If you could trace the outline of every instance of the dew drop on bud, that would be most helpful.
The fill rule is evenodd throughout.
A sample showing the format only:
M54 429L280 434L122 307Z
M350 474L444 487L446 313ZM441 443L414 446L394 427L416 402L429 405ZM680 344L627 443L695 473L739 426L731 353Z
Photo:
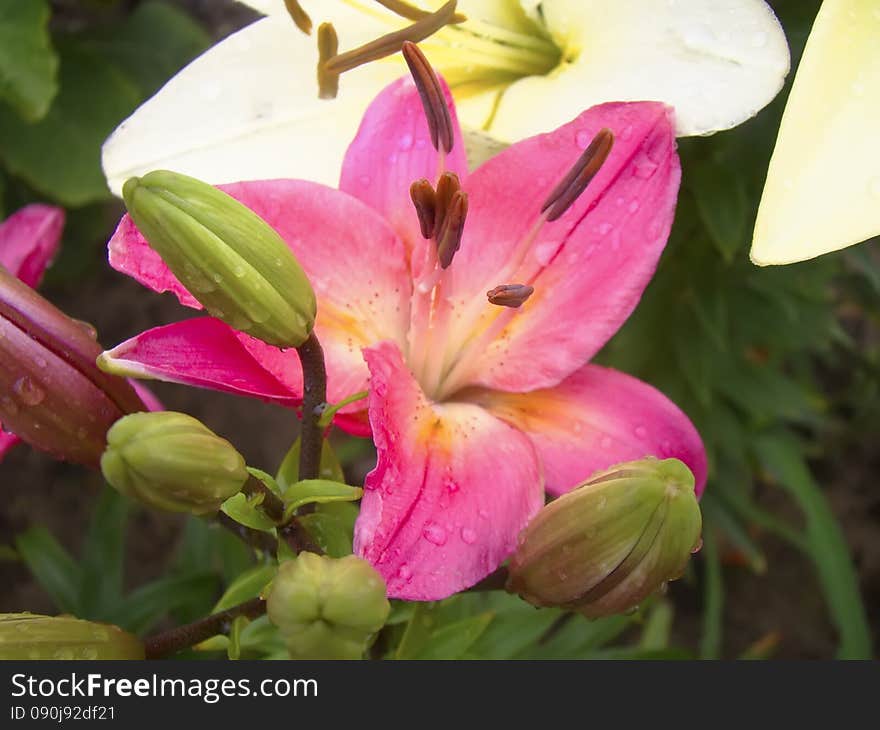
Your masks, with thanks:
M40 404L45 398L45 391L41 388L28 376L22 376L16 380L13 386L13 390L21 403L27 406L35 406Z

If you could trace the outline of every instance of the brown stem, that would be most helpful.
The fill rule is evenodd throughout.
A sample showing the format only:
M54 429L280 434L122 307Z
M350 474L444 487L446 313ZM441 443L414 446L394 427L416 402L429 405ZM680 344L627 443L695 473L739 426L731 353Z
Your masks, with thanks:
M253 475L249 475L248 479L242 488L242 492L248 497L262 496L262 501L260 505L268 517L276 523L281 523L284 518L285 506L283 501L259 479Z
M219 634L226 633L234 619L240 616L255 618L266 612L266 602L260 598L255 598L249 601L191 623L155 635L145 640L145 658L150 659L158 659L188 648Z
M274 556L277 552L277 541L268 533L248 527L237 522L224 513L219 511L215 519L216 523L229 531L249 546L257 550L268 553Z
M323 440L322 430L319 423L322 408L326 406L326 373L322 348L313 331L307 340L297 348L303 375L303 399L299 471L298 480L315 479L320 476L320 463Z

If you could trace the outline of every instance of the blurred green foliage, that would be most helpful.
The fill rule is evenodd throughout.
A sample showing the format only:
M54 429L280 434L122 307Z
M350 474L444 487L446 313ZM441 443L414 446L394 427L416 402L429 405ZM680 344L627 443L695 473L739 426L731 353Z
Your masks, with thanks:
M715 531L739 550L756 572L766 569L766 559L747 526L757 525L784 538L812 558L840 639L840 657L870 657L870 635L856 577L844 538L805 460L833 422L836 404L828 399L822 375L823 362L865 373L853 357L871 362L874 376L854 381L849 395L877 414L877 352L865 352L841 327L838 310L844 300L855 304L864 318L878 318L877 259L870 259L869 244L801 264L761 269L750 263L748 255L755 215L789 85L772 104L749 123L709 138L680 140L683 180L673 232L658 271L635 314L602 354L605 361L657 385L691 416L705 440L710 459L710 480L702 502L709 536L704 554L705 626L703 656L717 656L721 650L722 585ZM819 5L818 1L778 0L773 4L789 38L795 67ZM784 487L803 512L805 527L787 523L760 508L755 496L761 482L770 479Z

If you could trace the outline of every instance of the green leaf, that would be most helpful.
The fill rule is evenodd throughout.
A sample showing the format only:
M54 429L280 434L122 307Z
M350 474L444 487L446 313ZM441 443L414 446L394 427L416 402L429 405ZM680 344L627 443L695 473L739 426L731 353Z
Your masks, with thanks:
M491 601L495 618L474 644L469 648L469 652L483 659L507 660L513 658L535 644L562 615L558 609L537 609L518 598L502 592L492 592L493 599L496 593L500 600Z
M242 574L230 584L220 599L215 605L211 612L216 613L227 609L259 596L262 591L274 577L278 567L274 564L255 566Z
M0 545L0 562L21 562L21 557L17 551L10 546L4 545Z
M700 554L705 564L704 573L704 594L702 635L700 649L700 656L704 659L716 659L720 657L723 632L723 615L724 589L719 551L714 533L710 530L703 530L703 544Z
M515 658L520 659L580 659L589 658L600 648L618 636L634 622L634 616L619 616L590 620L575 614L562 616L554 626L554 630L548 632L538 644L528 648Z
M125 538L129 502L114 489L106 486L92 514L81 555L82 583L81 617L91 619L106 619L109 613L122 600Z
M283 493L282 488L273 476L266 472L253 467L246 467L248 472L253 476L260 480L269 490L280 497Z
M804 461L797 443L792 436L784 433L771 433L760 437L755 445L758 456L764 465L789 492L798 503L806 518L806 530L811 556L815 564L827 603L840 640L837 656L842 659L867 659L872 657L872 643L865 610L859 590L857 578L845 539L821 490L814 480Z
M50 9L47 0L0 0L0 98L8 102L25 121L34 122L45 116L58 89L57 78L58 58L52 46L48 31Z
M253 529L269 532L274 531L275 523L259 508L254 500L250 499L243 493L239 493L224 502L221 506L221 510L228 516L237 522Z
M340 558L352 553L353 526L359 510L353 505L344 501L319 505L315 512L296 518L306 528L317 544L329 557Z
M282 490L286 492L289 487L299 481L300 440L298 437L285 456L276 475L276 479ZM337 458L329 441L325 439L322 445L320 472L321 479L339 482L346 482L341 464Z
M74 207L108 198L109 194L100 165L100 147L105 138L136 106L141 99L141 93L135 84L105 59L85 49L72 38L57 42L61 58L60 82L61 89L49 112L36 124L27 124L10 110L0 107L0 139L16 141L0 147L0 153L9 171L23 179L38 192L67 206Z
M669 648L669 642L674 616L674 609L672 603L666 600L657 600L650 608L642 630L642 634L639 641L639 649L649 651L661 651Z
M193 607L201 608L205 597L215 593L219 581L215 574L202 572L173 576L167 576L139 588L127 596L121 607L114 613L113 622L133 633L143 634L170 613ZM207 610L210 603L202 609Z
M315 479L299 481L289 487L284 494L284 500L286 507L285 513L286 517L292 514L303 505L313 503L323 504L334 502L351 502L360 499L363 493L363 489L335 481Z
M460 621L442 626L432 633L415 655L409 658L428 660L452 660L464 658L468 651L485 631L493 620L496 614L489 612L467 618Z
M70 555L44 527L33 527L16 537L15 542L17 551L39 584L43 587L60 611L76 615L80 615L80 602L82 579L82 571Z
M729 165L725 171L716 162L702 161L688 167L689 187L695 198L699 214L708 231L713 243L726 261L731 262L738 251L745 244L752 219L751 207L744 180L735 165Z
M238 616L233 620L228 637L227 655L229 660L238 660L241 656L241 638L243 630L250 621L246 616Z
M110 198L100 163L101 144L117 126L173 71L182 66L207 44L207 39L196 30L186 15L165 4L147 3L141 10L132 14L123 25L93 33L59 36L55 41L60 57L60 90L48 113L36 124L27 124L9 109L0 108L0 139L16 141L0 147L0 155L8 169L44 196L54 199L69 207L76 207ZM32 1L6 0L28 6Z
M101 56L125 73L139 88L144 99L151 96L184 65L203 51L210 45L211 39L202 27L183 11L170 3L149 1L140 3L120 27L92 32L83 41L91 51Z

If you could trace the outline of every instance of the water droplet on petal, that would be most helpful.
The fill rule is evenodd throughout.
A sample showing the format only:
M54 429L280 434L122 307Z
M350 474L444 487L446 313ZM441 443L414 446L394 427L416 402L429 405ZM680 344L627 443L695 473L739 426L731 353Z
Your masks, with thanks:
M488 519L489 517L489 513L487 510L483 509L479 509L478 514L482 519Z
M603 222L598 225L596 229L599 234L603 236L610 232L613 226L607 222Z
M21 403L27 406L35 406L40 404L45 398L45 391L28 376L22 376L16 380L13 386L13 390Z
M634 435L640 439L644 439L647 435L647 429L642 425L638 425L634 430Z
M628 209L630 213L636 213L639 209L640 205L639 201L634 199L629 203Z
M460 532L462 541L467 544L470 545L475 543L477 538L477 533L472 528L463 527Z
M399 143L399 147L404 150L409 149L413 144L413 134L407 133L400 138Z
M604 436L601 440L600 445L602 448L607 450L612 448L613 444L613 439L609 436Z
M586 149L589 145L593 137L586 131L582 130L576 133L576 142L577 146L581 149Z
M412 571L410 567L406 564L402 564L398 570L398 575L401 579L405 581L409 581L412 577Z
M43 368L47 367L48 363L46 359L42 357L38 356L37 356L34 361L38 368Z
M445 544L448 538L447 531L441 526L432 522L425 523L423 530L423 537L434 545L441 546Z

